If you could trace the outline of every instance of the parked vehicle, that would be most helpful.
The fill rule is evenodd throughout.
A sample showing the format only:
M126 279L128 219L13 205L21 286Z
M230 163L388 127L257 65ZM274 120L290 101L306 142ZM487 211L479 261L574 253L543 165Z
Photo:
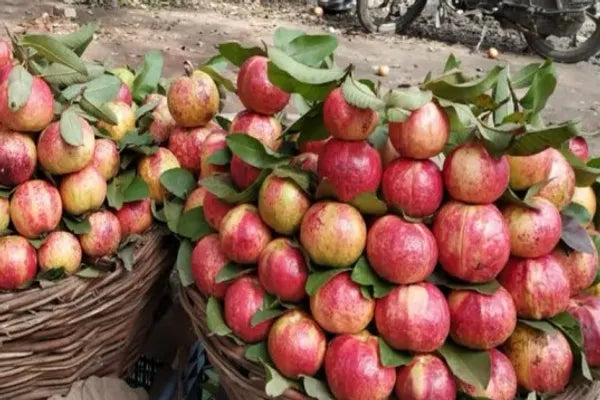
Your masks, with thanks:
M505 27L518 30L523 33L529 45L536 53L559 62L572 63L588 59L600 51L600 1L594 0L440 0L436 16L440 21L450 13L459 13L464 15L479 13L493 16ZM357 14L362 25L368 32L398 32L403 30L421 14L429 0L357 0Z

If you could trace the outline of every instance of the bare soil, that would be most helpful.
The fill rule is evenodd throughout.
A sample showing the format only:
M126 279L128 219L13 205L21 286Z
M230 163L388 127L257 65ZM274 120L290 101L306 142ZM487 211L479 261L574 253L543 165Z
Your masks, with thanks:
M525 53L525 45L516 34L493 28L485 46L494 45L502 49L498 61L486 58L485 51L476 54L471 51L478 38L478 27L471 22L454 21L444 37L450 41L459 40L467 45L455 44L417 37L436 37L426 17L405 35L377 36L364 34L351 14L318 18L312 13L311 0L274 1L268 6L250 0L226 1L195 0L185 8L160 9L146 7L111 9L67 5L77 9L77 18L70 20L53 16L53 8L58 5L64 7L67 1L15 0L0 0L0 21L16 32L39 30L57 32L73 30L80 24L94 21L100 24L98 36L86 54L91 59L103 60L113 65L138 65L146 51L156 49L164 51L166 76L182 73L184 59L200 64L216 53L215 45L225 41L238 41L248 44L258 44L270 41L275 28L279 26L301 29L310 32L326 32L336 34L340 41L336 59L340 64L353 63L359 75L373 77L373 67L377 65L389 65L391 74L381 79L387 87L420 82L428 71L440 72L447 57L452 53L463 61L463 68L473 71L489 69L494 63L509 64L513 72L529 63L541 61L539 57ZM546 111L547 121L557 121L580 118L587 132L600 131L600 67L586 61L575 65L557 64L560 84ZM227 111L239 110L239 104L234 100L227 103ZM593 140L593 152L600 155L600 141Z

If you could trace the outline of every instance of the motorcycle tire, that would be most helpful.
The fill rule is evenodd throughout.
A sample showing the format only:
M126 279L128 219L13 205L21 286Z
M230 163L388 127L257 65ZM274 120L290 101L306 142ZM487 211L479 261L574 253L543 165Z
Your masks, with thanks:
M542 38L534 34L530 33L525 34L526 41L532 50L541 56L552 59L554 61L562 63L575 63L588 60L595 55L600 52L600 24L598 24L593 34L587 41L580 46L571 50L557 50L551 46Z
M369 10L369 0L358 0L357 5L357 13L359 21L365 30L370 33L380 33L379 25L376 24ZM408 9L406 14L394 20L396 28L396 32L401 32L421 14L428 0L415 0L415 3Z

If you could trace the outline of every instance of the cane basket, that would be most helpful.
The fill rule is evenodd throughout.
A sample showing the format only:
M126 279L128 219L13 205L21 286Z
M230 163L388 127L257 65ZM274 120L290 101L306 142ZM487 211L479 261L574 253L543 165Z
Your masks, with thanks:
M244 355L244 347L237 344L229 338L211 335L206 325L206 316L205 312L206 300L193 285L186 288L181 285L179 291L182 306L190 319L195 333L203 343L208 357L212 365L219 373L220 383L228 396L229 400L255 400L272 399L265 394L265 376L263 368L259 365L246 359ZM591 383L572 384L565 392L554 398L558 400L600 400L600 380ZM289 389L278 399L289 400L307 400L311 398L294 390Z
M0 294L0 399L22 400L43 399L56 394L66 394L73 382L90 376L125 375L138 358L151 324L154 311L167 287L169 271L174 262L174 248L168 235L158 228L153 228L139 240L134 252L132 272L127 271L120 265L113 265L113 270L99 277L91 279L72 276L45 288L36 287L17 292Z

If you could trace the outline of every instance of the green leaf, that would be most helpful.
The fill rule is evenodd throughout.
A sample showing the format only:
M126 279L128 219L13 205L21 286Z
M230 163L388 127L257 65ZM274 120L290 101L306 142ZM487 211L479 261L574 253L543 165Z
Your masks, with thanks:
M556 327L562 332L576 345L579 350L583 350L583 337L580 325L578 320L573 316L567 312L562 312L547 320Z
M289 162L289 158L282 154L277 153L268 148L262 142L247 134L241 133L228 134L226 139L228 147L231 151L245 162L257 168L272 168Z
M284 178L291 179L295 183L304 191L308 194L311 193L310 189L313 185L312 179L310 174L300 169L288 166L279 166L273 170L273 174L280 178Z
M60 86L61 87L68 86L63 92L63 97L65 92L72 95L74 97L81 92L78 91L72 94L77 88L80 85L92 79L102 75L105 71L104 66L96 63L86 63L87 75L82 74L68 67L58 63L53 63L42 68L40 75L47 83ZM71 100L71 98L64 97L68 100Z
M212 154L207 158L207 162L214 165L221 165L221 166L229 164L231 160L232 155L230 150L228 148L224 148L217 151Z
M264 341L256 343L247 345L245 351L245 358L251 361L258 363L262 361L267 362L271 362L270 357L268 353L267 347L267 343Z
M215 119L221 128L227 132L229 132L231 124L231 121L223 116L218 115L214 117L216 118Z
M561 214L567 215L577 220L581 224L586 224L590 222L592 218L589 213L587 209L583 206L577 203L571 202L566 207L561 210Z
M524 88L530 86L532 82L535 75L542 64L540 63L533 63L524 67L516 73L514 77L512 77L512 86L515 88Z
M91 230L91 224L87 218L80 221L66 217L63 217L63 221L65 225L72 233L77 235L89 233Z
M460 67L461 63L454 55L455 54L451 53L446 62L444 68L444 73L451 71Z
M118 144L119 150L121 151L127 148L135 148L149 145L153 143L153 139L151 135L147 132L143 134L139 134L137 130L133 130L125 134L121 139Z
M457 290L471 290L482 294L489 295L493 294L500 288L500 284L495 280L490 282L475 284L468 283L459 281L454 279L441 270L437 269L427 278L427 281L436 285L437 286L441 286Z
M531 203L523 200L509 187L507 187L501 198L502 201L513 204L523 207L531 209L537 209Z
M163 209L165 216L168 228L174 233L178 233L179 227L179 221L182 214L183 208L183 203L179 199L175 199L172 201L165 201Z
M85 88L83 94L86 99L97 104L102 104L114 100L117 96L122 84L121 80L117 76L106 74L104 74L83 85Z
M576 121L570 121L562 124L543 128L528 128L526 132L518 137L507 150L507 154L518 156L524 156L538 153L549 147L559 148L563 143L572 137L577 136L579 132L580 123Z
M135 248L135 244L131 243L119 249L117 253L117 257L122 261L124 268L128 271L132 271L133 264L133 260Z
M530 201L534 198L533 197L537 196L540 191L554 179L555 178L550 178L537 183L531 186L527 191L524 198L524 202L528 208L536 209L535 205Z
M363 192L353 199L350 203L362 213L372 215L381 215L385 214L389 210L385 202L378 198L377 194L372 192Z
M473 100L493 87L497 80L501 72L506 67L496 66L486 75L480 78L461 83L456 83L449 79L448 75L445 75L440 78L429 81L424 85L425 89L431 90L434 95L451 101L466 102Z
M200 181L200 185L204 187L210 192L220 199L231 204L252 202L256 200L260 187L271 170L266 169L261 171L261 172L255 181L247 188L243 192L238 192L228 177L217 175L205 178Z
M461 380L469 384L477 387L483 389L487 388L489 382L491 366L490 356L488 351L473 351L456 345L447 341L438 351L446 361L453 374Z
M342 268L338 269L323 270L318 272L312 272L309 276L306 283L305 288L306 292L310 297L316 294L320 287L327 283L331 279L337 275L343 272L349 271L349 268Z
M198 69L208 74L217 85L220 85L230 92L236 93L236 88L232 81L224 77L216 71L213 67L206 65L198 67Z
M8 78L8 86L7 90L8 96L8 102L9 108L13 111L18 111L26 104L30 96L32 88L33 78L31 74L21 66L17 64L11 71Z
M323 178L319 183L315 192L315 198L320 200L321 199L337 199L338 197L334 187L331 183L327 178Z
M327 138L329 134L323 122L323 114L322 116L323 103L319 103L299 118L284 131L283 135L294 132L300 132L300 136L298 138L298 143L301 144L314 140L321 140Z
M560 151L567 160L575 172L576 180L576 185L580 187L591 186L600 176L600 166L595 159L589 161L587 165L571 152L566 145L566 141Z
M594 380L592 373L589 366L587 362L585 353L582 350L579 354L579 357L581 361L581 372L584 378L591 382L595 381Z
M125 191L133 181L135 178L135 171L127 171L115 177L108 185L107 190L107 198L109 206L116 209L120 209L124 201L124 193Z
M253 316L251 320L251 328L261 323L278 317L288 311L284 309L265 309L263 310L258 310Z
M370 144L375 148L379 150L386 144L389 136L389 129L388 124L382 124L378 125L371 135L367 139Z
M246 275L254 271L256 268L247 268L233 262L230 262L220 269L215 278L215 283L220 283L230 281L242 276Z
M136 102L141 102L145 99L147 95L156 91L162 74L163 64L163 57L160 51L150 51L144 55L144 62L142 68L135 78L132 90L132 96Z
M488 152L494 157L498 157L502 155L510 145L514 138L513 131L520 128L514 124L507 124L496 127L490 126L479 119L477 119L477 127L479 132L484 140L483 144Z
M303 376L302 379L303 386L306 393L308 395L312 398L319 400L335 400L328 387L326 383L320 380L313 377L307 376Z
M363 255L358 260L354 266L352 271L351 278L353 281L361 285L366 286L373 287L373 294L375 298L380 298L386 296L389 292L395 288L394 284L385 281L378 277L369 264L366 257Z
M66 46L78 55L81 56L87 48L93 39L94 34L97 28L97 24L87 24L80 27L77 31L67 34L59 35L55 35L52 37Z
M31 48L35 50L41 55L51 62L58 62L84 75L88 74L85 63L78 57L79 56L61 42L47 35L25 35L20 38L19 43L21 46Z
M193 249L192 244L189 240L184 240L180 243L175 264L175 267L178 273L179 279L182 285L185 287L192 285L194 283L194 279L191 268L191 257Z
M46 237L41 237L43 238L35 239L28 239L29 242L34 248L40 250L38 249L42 246L46 239ZM2 236L1 234L0 236Z
M76 276L83 278L93 279L101 276L105 273L93 267L85 267L76 273Z
M377 97L366 85L355 80L349 75L342 84L341 88L345 99L350 104L360 108L377 110L381 109L385 106L385 102Z
M239 43L235 42L229 42L227 43L222 43L218 45L218 49L220 54L233 64L239 67L249 58L256 55L266 56L265 52L259 47L246 48L242 47Z
M304 34L295 38L288 43L283 50L293 58L301 63L312 66L317 66L334 52L338 45L337 37L329 35L304 35Z
M231 333L231 331L225 322L223 318L221 305L217 299L212 296L208 300L206 306L206 320L207 326L212 334L220 336L225 336Z
M405 89L396 89L392 90L385 96L384 100L387 107L397 107L406 110L415 111L431 101L433 97L431 91L423 91L418 88L413 86Z
M493 89L493 100L498 104L502 104L494 110L494 125L502 125L508 116L515 112L513 99L511 93L509 79L509 66L500 73L496 84Z
M72 109L68 109L62 113L59 126L61 136L65 142L72 146L83 146L83 129L79 115Z
M200 240L200 239L209 234L214 232L205 219L203 209L202 207L197 207L183 213L179 221L177 230L180 235L194 241Z
M270 62L268 64L268 78L271 83L288 93L297 93L309 101L319 101L324 100L329 93L337 86L337 82L335 81L318 85L304 83L294 78L289 73L278 67L274 63Z
M547 321L529 320L523 319L519 319L519 323L525 324L526 325L534 329L541 331L545 333L551 334L555 333L557 329L550 323Z
M534 390L533 392L529 392L526 398L526 400L537 400L537 394Z
M162 173L159 180L165 189L174 195L182 199L185 199L188 193L196 187L196 180L191 172L183 168L173 168Z
M277 27L274 33L274 45L279 48L285 51L290 43L297 38L306 34L303 31L295 29L290 29L283 27Z
M65 276L65 271L63 267L59 267L61 268L52 268L48 270L44 271L39 271L35 278L36 280L40 282L40 284L44 281L55 281L63 279Z
M546 62L542 67L538 69L534 76L528 91L524 97L520 101L521 105L532 113L536 114L543 110L548 100L553 93L556 87L557 81L556 73L551 62Z
M285 378L274 368L269 365L263 361L263 365L265 370L266 383L265 388L265 392L268 396L273 397L277 397L282 395L286 390L292 386L290 382Z
M565 214L561 214L562 228L561 238L563 242L572 249L584 253L593 254L595 250L590 238L587 232L581 225L576 218L570 216Z
M345 72L344 70L336 67L327 69L320 69L307 66L297 61L281 50L275 47L269 47L268 52L269 58L272 63L280 69L286 72L298 81L309 84L318 85L340 80L344 76Z
M396 107L391 107L393 108L388 108L386 111L386 115L389 122L399 122L397 123L405 122L410 117L411 113L411 112L402 108Z
M146 182L137 175L131 182L123 191L123 202L126 203L143 200L149 197L150 193L149 188Z
M113 111L108 108L103 104L100 104L92 100L87 99L85 95L80 99L79 105L81 109L88 113L94 117L106 122L114 125L118 124L118 120L116 116Z
M160 100L156 99L148 103L146 103L139 107L135 110L135 117L136 121L143 117L147 114L154 110L159 104Z
M386 367L397 367L407 365L412 361L412 356L408 353L399 351L393 348L386 343L385 340L380 337L378 341L379 345L379 355L382 365Z

